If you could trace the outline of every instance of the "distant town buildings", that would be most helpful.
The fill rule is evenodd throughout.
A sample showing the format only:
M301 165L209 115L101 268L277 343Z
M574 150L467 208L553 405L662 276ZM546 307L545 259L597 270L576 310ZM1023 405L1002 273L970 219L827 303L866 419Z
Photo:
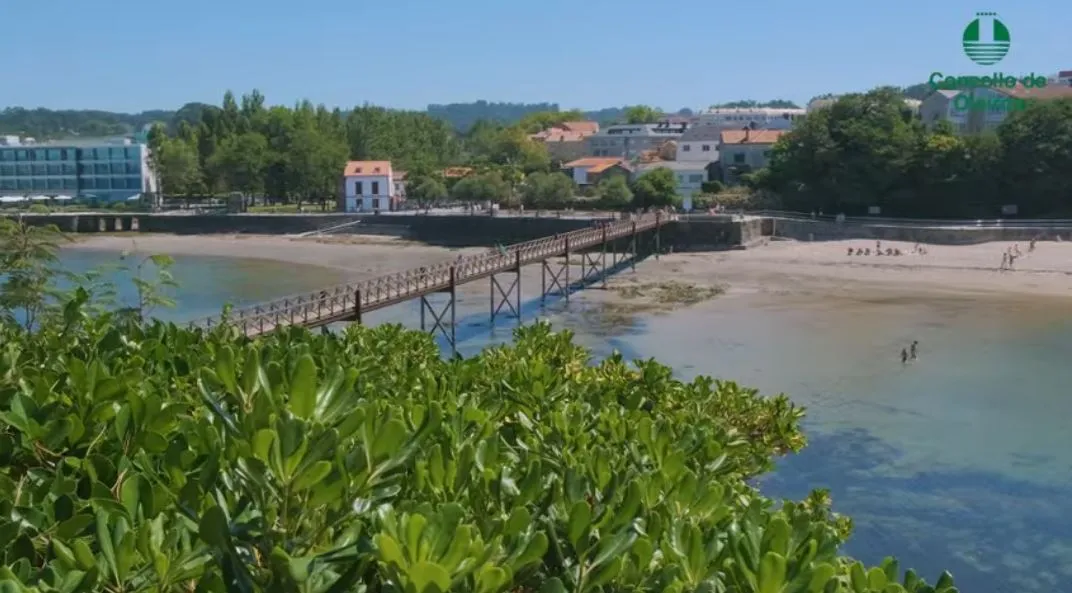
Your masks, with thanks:
M806 109L795 109L757 108L717 108L709 109L698 114L695 118L695 125L713 125L723 128L739 129L748 126L758 129L788 129L806 114Z
M127 200L158 192L158 178L152 170L147 146L127 137L99 138L83 138L36 143L32 138L19 139L13 136L0 137L0 196L38 196L92 199L107 201Z
M1023 105L1022 101L1035 100L1047 100L1059 98L1072 98L1072 85L1066 86L1058 84L1048 85L1041 88L1026 88L1019 84L1013 88L989 87L960 90L939 89L926 98L919 107L920 118L925 125L931 128L946 120L958 134L976 134L984 131L996 129L1007 116L1010 111L1017 109L1016 105Z
M679 138L690 125L686 122L677 122L666 121L652 124L616 124L603 129L587 138L588 155L596 157L613 157L631 160L639 157L642 153L656 148L667 140Z
M600 131L598 122L582 121L562 122L558 125L530 136L535 141L542 143L547 149L552 160L563 162L577 159L586 155L587 146L586 139Z

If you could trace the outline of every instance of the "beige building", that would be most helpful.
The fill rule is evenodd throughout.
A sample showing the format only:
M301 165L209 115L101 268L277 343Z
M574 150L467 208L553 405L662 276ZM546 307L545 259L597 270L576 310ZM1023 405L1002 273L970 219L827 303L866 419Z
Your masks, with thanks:
M587 148L586 138L599 132L599 122L581 121L563 122L563 123L530 136L531 139L545 145L552 159L563 162L575 160L585 156Z
M741 175L765 167L768 163L772 147L786 131L782 130L723 130L720 135L719 150L723 182L730 185L738 183Z

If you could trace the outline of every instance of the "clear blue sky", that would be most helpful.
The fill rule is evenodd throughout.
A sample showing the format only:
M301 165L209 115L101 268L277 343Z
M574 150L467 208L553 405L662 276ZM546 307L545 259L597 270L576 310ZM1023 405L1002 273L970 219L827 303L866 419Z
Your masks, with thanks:
M486 100L525 102L547 101L586 109L642 103L674 110L732 100L786 98L802 102L819 93L864 90L880 84L922 83L934 69L955 75L989 71L970 63L961 50L961 32L977 11L996 11L1011 31L1012 49L998 67L1007 73L1049 73L1072 68L1072 3L1067 0L971 1L941 0L766 2L599 0L464 0L433 2L429 0L103 0L0 0L0 28L6 50L0 77L0 106L98 109L136 111L155 108L174 109L192 100L219 104L224 91L261 90L273 105L303 99L345 108L365 102L403 108L424 108L427 104Z

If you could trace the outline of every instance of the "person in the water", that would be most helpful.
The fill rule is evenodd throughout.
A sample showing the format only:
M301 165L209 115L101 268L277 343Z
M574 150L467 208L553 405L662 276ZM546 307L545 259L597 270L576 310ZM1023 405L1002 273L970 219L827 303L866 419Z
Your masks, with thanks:
M910 357L913 361L917 359L917 355L918 341L914 340L910 347Z

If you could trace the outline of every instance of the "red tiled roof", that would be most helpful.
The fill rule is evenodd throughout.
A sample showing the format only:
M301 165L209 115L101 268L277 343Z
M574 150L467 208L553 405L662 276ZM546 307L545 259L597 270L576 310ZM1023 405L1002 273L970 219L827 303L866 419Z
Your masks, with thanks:
M344 176L384 176L391 175L391 161L349 161L346 165L344 171Z
M621 167L627 169L631 168L623 161L619 161L617 162L613 162L601 163L590 167L586 170L590 174L598 174L614 167Z
M604 168L618 164L624 163L624 159L613 157L586 157L563 164L563 168L582 168L591 169L600 166Z
M1045 99L1072 98L1072 86L1063 86L1055 84L1051 84L1040 88L1027 88L1018 83L1014 88L1009 89L1003 88L994 88L997 90L1012 97L1023 99Z
M599 126L598 122L588 121L571 121L567 122L564 122L558 126L565 130L588 135L596 133L599 131Z
M723 130L720 136L721 142L725 144L773 144L787 131L781 130Z

